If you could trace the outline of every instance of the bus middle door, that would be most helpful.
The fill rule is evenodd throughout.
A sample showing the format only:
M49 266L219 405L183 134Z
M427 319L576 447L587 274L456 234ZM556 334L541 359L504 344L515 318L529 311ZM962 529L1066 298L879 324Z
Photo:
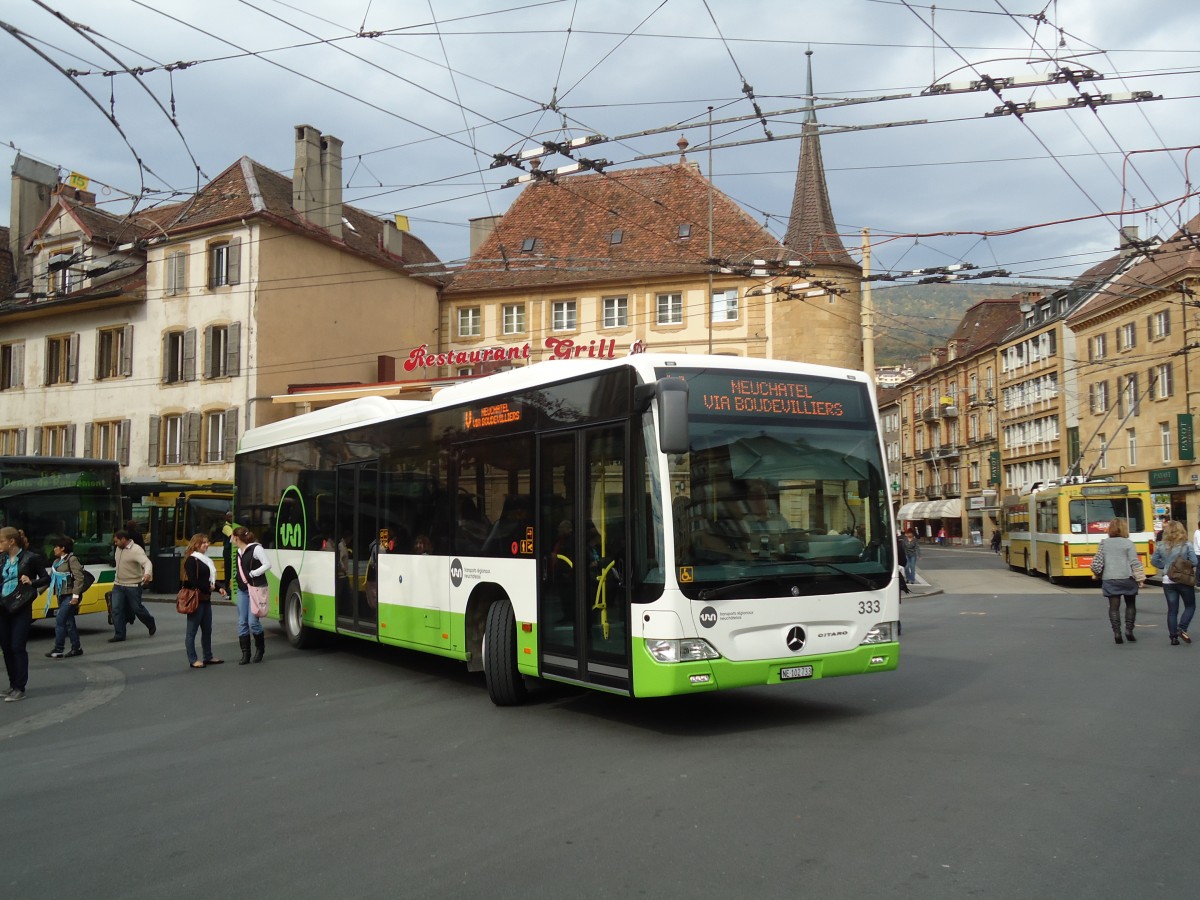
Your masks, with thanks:
M336 516L334 539L337 545L333 561L335 568L335 598L337 628L364 634L378 634L378 610L375 598L368 593L368 571L373 559L373 545L379 535L380 480L378 459L339 465L337 470L335 506Z

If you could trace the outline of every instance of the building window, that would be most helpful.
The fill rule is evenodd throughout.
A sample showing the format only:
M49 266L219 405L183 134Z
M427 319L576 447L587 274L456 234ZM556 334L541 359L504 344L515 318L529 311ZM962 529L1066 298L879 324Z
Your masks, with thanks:
M24 361L24 342L14 342L0 345L0 390L6 390L23 387Z
M691 224L685 223L679 225L677 231L678 236L681 240L690 238L691 234Z
M537 239L530 237L523 240L521 248L521 251L526 253L531 252L535 249Z
M1100 413L1104 412L1109 408L1108 387L1108 381L1094 383L1090 386L1091 400L1091 413Z
M1127 439L1127 443L1128 465L1133 466L1137 466L1137 452L1136 433L1135 429L1127 429L1126 435Z
M552 331L560 331L576 330L577 326L577 316L576 301L555 301L552 305Z
M240 238L225 241L216 242L208 246L208 288L214 288L240 283Z
M47 338L46 351L45 385L51 385L73 383L77 380L78 335L62 335Z
M526 329L525 318L525 304L510 304L502 306L502 333L508 335L525 333Z
M132 360L130 343L132 326L126 326L99 329L97 336L96 367L96 378L100 380L131 375Z
M80 288L83 280L83 275L81 271L70 264L76 260L76 255L72 253L59 253L50 257L48 264L48 294L68 294Z
M0 455L24 455L24 449L21 445L21 429L9 428L11 429L0 429Z
M620 245L623 241L623 230L618 228L612 231L610 237L610 244L615 245Z
M715 291L712 296L712 322L732 322L738 320L738 293L736 288L722 291Z
M1105 358L1107 354L1107 335L1097 335L1092 338L1090 343L1091 359L1096 360L1100 360Z
M70 426L64 425L51 425L40 428L40 448L36 455L45 456L74 456L74 450L71 439Z
M1133 349L1136 345L1136 327L1132 322L1119 327L1118 332L1118 349L1121 351L1127 351Z
M1105 434L1101 433L1096 436L1099 443L1098 458L1098 467L1102 469L1107 468L1107 454L1108 446Z
M481 335L481 307L460 307L457 311L457 324L459 337L477 337Z
M169 332L164 335L163 362L163 382L170 384L186 381L187 348L186 331Z
M182 463L183 440L183 424L184 420L182 415L163 416L162 423L162 449L161 460L164 465L178 465Z
M628 327L628 302L627 297L609 297L602 300L603 318L603 328Z
M1160 422L1160 436L1162 460L1165 464L1171 462L1172 457L1171 428L1169 422Z
M1156 313L1149 317L1149 331L1151 340L1159 340L1167 337L1170 333L1170 316L1169 311L1164 310Z
M1151 383L1150 390L1152 399L1165 399L1173 396L1173 379L1172 364L1167 363L1156 366L1151 371Z
M175 296L186 292L187 284L187 266L188 254L186 250L177 250L167 253L165 261L165 294L169 296ZM228 246L226 243L223 253L227 258L228 252ZM223 268L227 279L227 261ZM221 284L227 283L222 280Z
M683 323L682 293L670 293L668 294L658 294L657 299L657 325L679 325Z
M1136 415L1139 402L1137 374L1128 374L1121 379L1122 386L1118 400L1118 413L1123 417L1131 408Z
M118 456L121 439L121 422L117 421L93 422L92 431L92 441L90 449L86 448L88 456L101 459L118 460Z
M205 461L210 463L225 461L225 412L210 412L205 415Z

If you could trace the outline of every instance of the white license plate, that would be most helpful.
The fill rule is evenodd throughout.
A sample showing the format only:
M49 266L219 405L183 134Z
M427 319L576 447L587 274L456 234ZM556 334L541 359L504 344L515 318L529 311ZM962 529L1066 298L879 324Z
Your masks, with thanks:
M780 676L781 680L788 680L805 678L809 678L813 676L813 666L807 665L805 666L787 667L780 669Z

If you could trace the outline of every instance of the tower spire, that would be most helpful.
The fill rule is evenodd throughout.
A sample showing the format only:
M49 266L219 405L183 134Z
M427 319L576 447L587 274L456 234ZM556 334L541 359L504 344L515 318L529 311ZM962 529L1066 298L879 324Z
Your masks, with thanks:
M859 268L844 247L838 235L831 209L823 164L816 118L812 71L812 50L808 49L805 54L807 58L807 80L806 91L808 99L802 130L800 155L789 221L784 243L791 251L809 263Z

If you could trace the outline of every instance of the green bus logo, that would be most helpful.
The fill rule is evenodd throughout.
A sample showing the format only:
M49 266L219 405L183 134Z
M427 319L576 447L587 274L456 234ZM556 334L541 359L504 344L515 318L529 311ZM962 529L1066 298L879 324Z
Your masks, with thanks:
M303 540L302 527L300 523L285 523L280 526L279 535L280 545L287 548L300 549L303 547Z

